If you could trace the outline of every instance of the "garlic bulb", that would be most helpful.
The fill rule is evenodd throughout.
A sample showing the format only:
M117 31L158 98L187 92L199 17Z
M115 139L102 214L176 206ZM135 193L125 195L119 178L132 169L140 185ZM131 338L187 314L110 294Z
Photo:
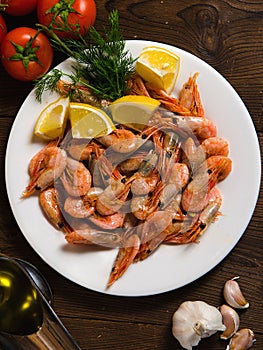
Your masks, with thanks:
M220 311L222 315L223 323L226 327L225 331L221 334L220 338L223 339L227 339L234 335L238 329L239 328L240 320L239 316L235 310L229 306L224 304L220 306Z
M235 308L241 309L248 308L249 304L244 297L240 289L238 282L236 280L240 277L234 277L233 279L229 280L225 283L223 291L224 297L227 303L231 306Z
M252 347L253 343L256 341L254 337L254 332L251 330L247 328L246 328L239 330L231 339L229 345L228 345L226 350L246 350Z
M176 311L173 316L173 322L172 331L173 335L179 342L183 348L188 350L192 350L192 346L196 346L202 338L208 337L217 332L218 331L224 331L226 327L222 324L222 316L220 312L217 308L206 303L202 301L187 301L182 303Z

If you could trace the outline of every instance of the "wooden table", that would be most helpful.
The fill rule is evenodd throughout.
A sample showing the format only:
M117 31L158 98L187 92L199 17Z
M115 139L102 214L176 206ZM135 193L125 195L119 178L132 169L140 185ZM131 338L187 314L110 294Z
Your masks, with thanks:
M254 330L257 340L254 349L263 349L263 320L262 316L263 272L262 246L263 242L263 196L261 191L254 214L244 234L234 249L222 262L203 277L180 289L154 296L144 297L118 297L101 294L84 288L66 279L51 268L34 252L18 228L9 205L5 187L5 177L4 173L5 151L9 133L19 108L32 87L32 83L21 83L10 78L0 65L0 159L1 175L0 184L1 188L0 197L0 252L12 256L23 258L34 264L43 272L50 284L54 294L54 309L77 341L82 349L115 349L158 350L182 349L171 333L171 320L173 313L183 300L203 300L215 306L222 304L222 286L227 279L239 274L241 287L251 304L250 308L241 312L241 327L248 327ZM158 41L177 46L199 57L212 66L226 78L236 90L246 105L253 120L262 149L263 141L263 43L262 39L263 25L263 1L229 0L224 1L170 0L134 1L130 0L112 1L101 0L97 2L97 18L95 26L100 31L107 23L107 17L110 10L118 8L120 17L120 26L125 39L144 39ZM217 334L200 343L196 349L209 349L218 350L225 349L226 344ZM36 21L35 14L19 18L6 17L9 29L20 25L33 26ZM60 59L55 57L54 65Z

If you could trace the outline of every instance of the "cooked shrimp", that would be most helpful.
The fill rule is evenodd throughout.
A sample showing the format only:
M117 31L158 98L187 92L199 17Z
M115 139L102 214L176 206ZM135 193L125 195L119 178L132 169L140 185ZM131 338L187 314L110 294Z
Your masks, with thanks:
M209 193L212 188L220 181L224 180L228 175L231 171L232 167L232 163L230 158L222 156L210 156L200 167L196 174L193 178L189 183L186 188L183 192L182 199L182 206L184 210L192 212L198 212L202 210L207 204L209 199Z
M134 151L143 144L143 140L139 137L136 136L132 131L125 129L116 129L109 134L98 138L99 142L100 142L107 147L111 147L115 152L122 153L129 153Z
M50 187L40 192L39 197L40 205L47 219L57 230L61 230L65 233L71 232L72 230L71 222L68 221L68 218L64 217L63 208L61 201L59 190L59 186L55 187Z
M202 104L200 95L196 81L197 77L198 77L199 73L195 73L194 75L189 77L188 81L184 84L179 94L179 101L181 105L190 110L191 114L191 115L196 116L203 117L204 115L204 109Z
M128 158L125 154L125 159L120 161L119 156L119 154L117 154L118 158L117 161L118 165L118 169L122 175L130 175L139 170L149 155L152 149L152 143L153 142L149 141L150 146L149 149L141 148L137 151L128 156Z
M217 130L215 125L211 120L204 117L191 117L193 116L186 117L178 116L174 115L174 120L177 126L182 130L187 131L194 134L197 137L203 140L211 137L215 137L217 134Z
M118 168L114 166L110 158L110 155L106 152L103 154L98 158L95 158L95 162L94 166L92 170L93 181L94 185L98 186L101 182L103 183L104 187L109 185L111 181L121 180L123 177Z
M95 212L95 202L89 196L85 195L81 197L67 197L64 204L64 211L73 217L78 218L84 218L88 217Z
M142 195L147 194L153 191L155 188L160 178L160 176L156 166L158 158L156 154L152 152L149 152L145 158L143 162L136 173L133 175L133 179L131 185L131 192L135 195Z
M205 139L201 144L201 148L203 149L205 153L207 158L211 156L218 155L224 156L228 156L229 152L229 146L228 141L222 138L218 137L212 137Z
M144 195L152 192L155 188L160 178L160 176L156 170L154 171L152 171L147 177L143 176L140 174L138 174L133 182L132 181L131 188L131 192L135 195Z
M145 87L148 93L151 97L156 99L160 101L164 107L171 111L180 115L189 116L197 116L204 117L204 110L196 81L198 74L199 73L195 73L193 77L191 75L187 82L183 86L180 92L178 99L173 96L167 94L164 90L158 89L148 83L145 83ZM145 90L141 87L139 91L144 91L143 95L147 95L146 94ZM134 93L137 93L136 84L135 86Z
M164 134L163 140L163 144L162 146L165 152L166 152L170 155L174 154L175 151L176 153L180 149L180 145L179 138L177 133L172 131L168 131L168 132Z
M64 80L60 79L57 84L57 89L60 94L64 96L71 96L71 100L75 102L78 102L90 104L94 106L99 107L101 106L101 101L98 100L94 95L90 89L82 85L68 82Z
M95 212L88 218L90 222L103 229L108 230L112 230L123 226L124 220L125 215L122 213L116 213L109 215L105 216L101 215L96 212Z
M134 260L135 262L140 261L145 259L156 250L159 246L165 239L167 235L167 229L172 223L172 216L169 212L165 211L158 211L148 216L147 220L139 226L139 230L141 239L141 243L140 248Z
M117 232L104 231L100 231L96 229L93 229L87 225L87 226L80 229L74 230L76 231L69 232L64 236L68 243L73 244L74 244L97 245L109 248L116 248L120 247L122 239L122 236Z
M214 155L228 156L229 152L229 147L228 143L225 139L218 137L211 137L204 140L201 144L197 144L193 138L189 137L186 141L184 147L184 153L187 159L185 160L191 169L192 172L194 173L198 168L205 160L207 158Z
M124 184L123 179L119 180L115 180L111 181L104 191L100 194L99 195L96 202L96 210L102 215L110 215L115 213L119 210L120 210L128 196L130 189L130 184L129 182L125 183Z
M143 154L138 155L134 155L125 160L118 164L118 168L121 174L126 175L127 175L134 172L138 170L143 162L146 155L146 152L141 153Z
M75 159L76 160L81 161L88 160L91 155L91 154L95 154L97 158L104 153L105 149L102 145L97 143L93 140L89 142L85 142L73 139L67 147L67 150L71 157Z
M188 108L184 107L176 97L169 95L163 90L156 88L147 82L145 85L148 92L150 96L151 97L160 101L162 106L164 107L170 111L180 115L188 116L193 114L191 112Z
M178 194L178 188L172 184L169 184L165 186L163 191L160 197L160 202L159 209L164 210L172 215L173 220L180 220L184 219L184 215L181 208L181 202L182 194L180 191Z
M167 184L172 184L178 188L177 192L181 191L186 185L188 183L189 179L189 169L187 165L183 163L176 162L168 165L168 169L165 176L165 179L164 179Z
M202 171L207 167L206 172L207 170L210 174L210 178L213 186L217 183L224 180L230 173L232 169L232 162L230 158L225 156L217 155L215 155L210 157L206 159L206 164L200 167L200 171Z
M152 213L156 211L159 205L160 201L160 196L162 191L165 185L161 182L159 182L155 189L150 195L134 196L131 201L131 210L134 216L140 220L144 220Z
M57 142L51 142L45 147L36 154L31 160L29 166L29 170L30 180L28 185L23 193L23 198L28 197L37 190L42 190L54 184L54 182L63 172L66 166L67 162L67 156L65 151L56 146Z
M107 285L107 287L111 286L116 280L120 278L132 263L133 263L134 259L138 252L140 247L140 241L139 237L135 234L131 234L128 238L126 238L123 244L124 246L119 249L118 253L113 265L109 279Z
M40 192L39 197L39 202L42 209L50 223L57 229L61 229L65 224L65 220L62 213L59 202L58 201L58 197L56 188L52 187L50 187Z
M129 94L144 96L150 97L150 96L141 77L139 75L135 74L133 74L130 78L127 83Z
M172 215L168 212L160 210L161 211L156 211L150 214L149 215L144 222L141 222L137 229L137 233L140 238L141 242L141 244L149 244L155 237L159 236L159 234L163 232L169 227L172 222Z
M196 144L196 140L193 139L195 138L189 137L185 142L183 149L185 158L184 161L188 166L191 172L191 173L195 173L199 166L204 162L206 158L206 154L203 148L197 145Z
M68 157L66 167L63 173L60 177L64 187L68 194L75 197L84 195L87 193L91 186L91 181L92 181L90 172L89 171L85 166L84 164L73 159Z
M183 222L178 222L172 227L170 227L170 231L166 238L166 243L180 244L184 244L191 243L196 241L198 237L202 235L208 227L210 223L216 220L219 214L219 210L222 202L222 197L220 192L215 186L209 193L208 203L200 213L193 216L191 220L186 220Z

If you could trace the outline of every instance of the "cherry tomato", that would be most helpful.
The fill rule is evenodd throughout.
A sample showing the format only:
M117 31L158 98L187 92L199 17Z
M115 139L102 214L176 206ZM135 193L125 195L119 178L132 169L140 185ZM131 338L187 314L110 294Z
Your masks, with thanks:
M80 33L81 35L85 35L90 27L94 24L96 16L96 6L94 0L38 0L37 9L37 14L39 23L50 28L57 29L53 31L61 38L76 37L76 32Z
M8 73L15 79L23 81L31 81L37 79L47 72L51 65L53 58L53 52L49 40L43 33L39 32L34 29L26 27L18 27L7 33L2 42L1 49L1 58L2 64Z
M2 41L7 32L7 29L5 21L2 15L0 13L0 45Z
M21 16L26 15L32 12L36 9L37 4L37 0L2 0L1 3L2 5L6 5L5 10L6 13L13 16Z

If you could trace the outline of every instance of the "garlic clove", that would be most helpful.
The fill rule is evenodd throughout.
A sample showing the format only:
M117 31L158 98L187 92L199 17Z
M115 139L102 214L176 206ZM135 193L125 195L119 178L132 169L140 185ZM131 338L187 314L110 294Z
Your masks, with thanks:
M231 339L229 344L226 349L227 350L246 350L252 347L253 343L256 341L254 337L254 332L251 330L247 328L246 328L239 330Z
M222 316L220 312L217 308L206 303L202 301L187 301L183 302L175 312L173 316L173 322L172 331L173 335L179 342L183 348L188 350L192 350L192 347L198 345L202 337L203 338L208 337L218 331L224 331L226 327L222 324Z
M244 297L239 286L238 282L236 280L240 277L235 277L232 279L227 281L224 286L223 293L225 299L227 303L231 306L235 308L242 309L248 308L249 304Z
M239 327L240 321L239 315L237 313L234 309L227 305L223 304L220 308L220 311L222 315L223 323L226 327L225 331L221 334L220 338L223 339L228 339L236 333Z

